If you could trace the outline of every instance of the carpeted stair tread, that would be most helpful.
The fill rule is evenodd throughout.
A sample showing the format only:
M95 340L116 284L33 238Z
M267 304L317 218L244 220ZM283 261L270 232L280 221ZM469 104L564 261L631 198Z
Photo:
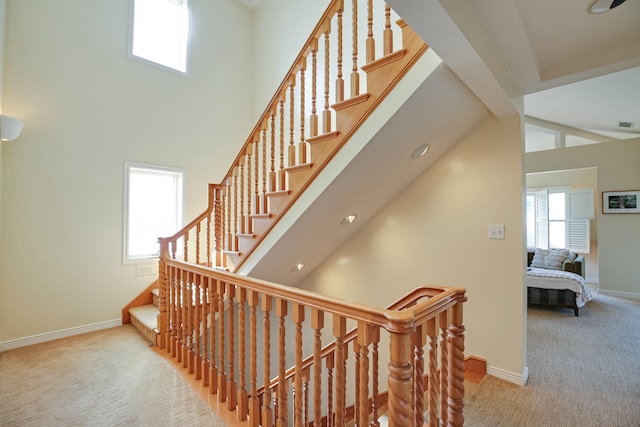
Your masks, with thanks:
M129 312L131 316L131 323L150 341L154 344L156 343L156 334L155 330L157 327L157 316L160 310L154 304L140 306L131 308L130 307Z
M132 317L134 317L148 328L152 330L157 327L157 317L159 310L155 305L151 304L131 308L129 312Z

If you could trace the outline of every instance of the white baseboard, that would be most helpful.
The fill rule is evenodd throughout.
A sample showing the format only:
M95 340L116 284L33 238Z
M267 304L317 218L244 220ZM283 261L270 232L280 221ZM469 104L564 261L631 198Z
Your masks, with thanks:
M608 290L600 289L599 293L606 295L617 297L635 299L640 299L640 294L636 293L617 291Z
M76 335L82 334L115 327L122 325L122 319L115 319L113 320L107 321L60 330L31 336L2 342L0 342L0 353L4 351L36 344Z
M487 366L486 372L487 374L503 380L511 382L515 384L524 386L528 380L528 367L525 367L522 374L518 374L498 368Z

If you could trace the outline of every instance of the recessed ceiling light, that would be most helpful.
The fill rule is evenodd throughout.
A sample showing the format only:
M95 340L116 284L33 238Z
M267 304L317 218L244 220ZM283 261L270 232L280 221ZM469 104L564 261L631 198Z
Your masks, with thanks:
M603 13L607 12L624 3L627 0L594 0L589 6L587 10L592 13L597 14Z
M356 214L352 214L343 218L341 222L341 225L349 225L353 223L356 220L357 216Z
M304 267L305 265L303 263L299 263L297 264L291 268L292 273L293 272L296 272L301 271Z
M429 146L428 144L424 144L415 149L411 156L411 159L415 160L420 158L424 156L427 152L429 150Z

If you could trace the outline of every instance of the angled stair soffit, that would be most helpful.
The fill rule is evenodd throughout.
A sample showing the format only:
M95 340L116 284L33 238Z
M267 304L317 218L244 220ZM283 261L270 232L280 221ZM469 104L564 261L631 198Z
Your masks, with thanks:
M341 245L461 138L480 122L491 115L479 99L460 81L432 50L428 50L365 123L272 230L240 268L238 273L290 285L296 285L334 250ZM411 152L424 143L431 144L427 157L416 161L410 159ZM340 226L341 219L349 213L358 213L358 220L349 227ZM306 266L303 271L292 272L291 267L302 261Z

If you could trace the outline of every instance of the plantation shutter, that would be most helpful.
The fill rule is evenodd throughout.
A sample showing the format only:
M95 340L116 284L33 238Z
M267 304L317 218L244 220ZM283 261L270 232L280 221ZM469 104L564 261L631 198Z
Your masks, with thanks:
M536 247L542 249L549 249L549 243L548 212L548 190L544 189L536 192L535 195L535 224L536 222L535 239Z
M589 220L594 218L594 196L593 189L578 189L576 190L570 190L566 191L567 208L566 235L567 249L573 252L590 254L590 224Z

